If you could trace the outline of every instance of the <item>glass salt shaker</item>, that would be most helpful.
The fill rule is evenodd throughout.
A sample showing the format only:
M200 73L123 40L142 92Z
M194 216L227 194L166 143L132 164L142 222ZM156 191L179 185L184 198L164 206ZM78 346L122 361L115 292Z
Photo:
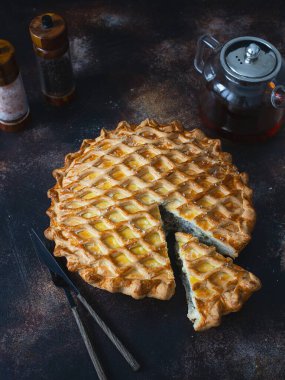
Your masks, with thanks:
M75 86L71 61L70 57L68 35L66 22L60 15L53 13L48 13L36 17L31 21L29 29L34 49L36 54L40 77L41 89L47 101L54 105L60 106L71 101L74 98Z
M26 124L29 114L29 108L27 99L21 76L15 57L15 50L12 44L5 40L0 40L0 129L9 132L14 132L23 128Z

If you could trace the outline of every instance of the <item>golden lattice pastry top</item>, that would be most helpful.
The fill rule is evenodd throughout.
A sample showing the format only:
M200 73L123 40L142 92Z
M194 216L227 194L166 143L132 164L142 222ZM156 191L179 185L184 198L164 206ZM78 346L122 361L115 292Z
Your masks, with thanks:
M221 322L221 317L226 314L237 311L241 308L246 300L256 291L261 287L261 283L257 277L239 266L234 264L231 258L226 258L217 252L213 246L208 246L200 243L198 239L189 234L181 233L176 233L176 240L178 244L178 254L181 261L184 274L184 284L186 289L189 306L188 316L194 323L194 329L197 331L207 329L211 327L218 326Z
M64 167L53 171L57 183L48 193L52 203L48 211L50 218L50 226L46 231L46 236L55 241L55 256L66 256L69 269L78 272L89 284L114 292L119 291L137 298L148 296L163 299L169 299L174 292L175 284L168 256L158 205L162 205L165 209L203 233L217 244L224 252L234 256L248 243L255 220L255 214L252 204L252 192L247 185L247 176L238 172L237 168L231 163L231 156L221 151L220 141L207 138L200 130L185 131L177 121L163 126L149 119L136 126L122 121L114 131L102 130L98 138L84 141L79 151L66 156Z

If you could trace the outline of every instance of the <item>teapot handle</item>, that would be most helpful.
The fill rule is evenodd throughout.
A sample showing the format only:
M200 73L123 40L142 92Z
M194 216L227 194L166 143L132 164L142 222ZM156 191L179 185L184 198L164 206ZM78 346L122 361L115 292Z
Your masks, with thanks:
M199 73L203 72L205 62L203 58L205 49L205 47L207 47L213 50L217 49L220 45L220 44L215 38L208 34L205 34L199 38L197 45L197 50L196 55L194 61L194 65L196 69Z
M285 86L283 85L278 85L273 88L271 95L271 102L274 108L278 109L279 108L285 108Z

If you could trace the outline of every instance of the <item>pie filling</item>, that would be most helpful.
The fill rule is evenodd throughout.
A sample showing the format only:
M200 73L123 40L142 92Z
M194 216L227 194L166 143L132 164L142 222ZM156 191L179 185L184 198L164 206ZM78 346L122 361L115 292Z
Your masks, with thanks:
M163 219L167 222L168 226L166 228L166 233L170 231L178 232L182 232L189 233L196 237L203 243L212 246L216 247L221 254L233 257L236 257L235 251L231 247L224 244L220 241L212 236L208 232L201 229L192 221L187 220L177 215L172 212L167 211L164 207L160 207L161 214Z
M185 288L187 304L188 306L188 311L187 315L190 320L191 320L194 324L196 320L200 318L199 313L197 309L196 301L194 295L194 294L191 288L191 276L187 271L183 263L182 265L182 281Z
M195 299L195 297L193 297L193 293L191 288L190 275L185 266L184 263L179 254L179 245L176 241L175 248L175 256L176 254L177 263L181 270L181 277L184 288L185 288L186 298L188 309L187 315L190 320L194 323L199 318L199 314L197 310Z

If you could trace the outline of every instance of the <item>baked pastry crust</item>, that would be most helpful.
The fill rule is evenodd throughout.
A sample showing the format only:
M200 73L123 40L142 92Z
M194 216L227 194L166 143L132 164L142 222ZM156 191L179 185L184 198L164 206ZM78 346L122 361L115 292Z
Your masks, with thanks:
M184 273L184 282L189 306L188 317L194 324L195 331L202 331L220 325L222 316L240 310L247 299L256 291L260 289L261 283L257 277L239 266L234 264L231 258L227 258L217 252L213 246L208 246L200 243L198 239L189 234L181 233L176 233L176 238L178 245L178 256L182 263L182 269Z
M247 175L239 172L231 162L230 154L222 152L220 140L209 139L199 130L185 131L177 121L162 126L153 120L147 119L137 126L122 121L114 131L103 130L97 139L84 140L78 152L66 155L64 167L54 170L53 174L57 184L47 193L51 200L51 205L47 213L50 217L50 226L45 232L46 237L55 241L55 256L66 256L69 270L77 272L91 285L113 292L122 292L138 299L147 296L162 299L168 299L173 295L175 286L174 278L167 253L167 249L158 204L181 219L192 224L223 247L226 252L235 257L250 239L250 234L255 222L255 214L252 204L252 191L247 185Z

